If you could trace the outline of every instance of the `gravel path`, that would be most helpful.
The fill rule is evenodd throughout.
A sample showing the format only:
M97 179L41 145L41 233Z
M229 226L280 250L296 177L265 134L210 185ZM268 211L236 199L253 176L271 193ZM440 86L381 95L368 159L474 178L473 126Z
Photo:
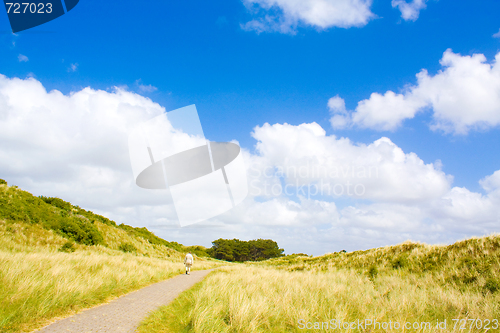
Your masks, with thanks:
M174 300L181 292L189 288L204 278L212 270L192 271L190 275L181 275L149 286L120 297L108 303L83 311L80 313L53 323L35 332L38 333L53 333L71 332L76 333L117 332L134 332L140 323L147 315L151 311Z

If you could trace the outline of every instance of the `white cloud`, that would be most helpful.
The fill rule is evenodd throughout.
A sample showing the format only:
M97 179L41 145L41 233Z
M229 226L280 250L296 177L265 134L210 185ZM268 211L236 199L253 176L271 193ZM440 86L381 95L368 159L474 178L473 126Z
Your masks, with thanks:
M413 118L417 110L426 104L422 101L410 95L397 94L391 91L387 91L383 96L377 93L372 93L369 99L365 100L359 102L355 112L350 115L345 109L341 112L331 106L329 100L328 105L332 114L331 123L332 127L336 129L347 128L355 124L356 125L363 128L373 128L379 130L389 131L394 130L400 126L405 119ZM338 99L340 97L333 97Z
M500 28L499 31L492 36L492 37L496 38L500 38Z
M77 63L72 63L71 65L70 63L70 67L66 70L69 72L76 72L78 68L79 64Z
M425 69L417 74L417 84L413 86L407 86L400 95L388 90L384 95L373 93L370 98L359 102L357 107L352 113L332 107L329 102L330 109L333 115L331 121L333 128L344 128L354 125L364 128L370 128L378 130L394 130L400 126L404 120L413 118L417 112L423 111L428 108L432 109L434 121L430 128L434 130L441 130L447 133L465 134L474 129L486 129L500 125L500 53L496 54L494 64L487 63L484 55L462 56L454 53L448 49L439 63L445 67L432 77Z
M246 200L234 209L216 219L228 224L237 224L243 226L262 226L267 227L271 226L292 227L312 227L316 225L336 223L339 217L335 203L301 197L296 201L280 196L264 201L257 201L252 198Z
M417 21L421 10L426 8L426 0L413 0L409 3L404 0L392 0L392 7L395 8L397 7L401 12L401 17L405 20Z
M356 248L389 244L410 239L429 242L452 242L469 235L483 235L494 231L500 220L500 170L480 181L487 194L486 196L457 187L451 188L453 177L442 172L440 160L426 165L415 153L405 153L388 138L382 138L368 145L356 144L347 139L328 136L317 123L294 126L286 124L265 125L255 128L252 135L257 141L257 154L244 153L249 170L251 196L247 202L218 220L239 225L248 232L251 225L278 226L297 229L298 235L289 235L285 241L291 244L304 242L300 235L307 234L314 238L308 246L321 248L318 243L322 242L325 249L335 238L337 246L354 249L347 239L357 243ZM327 191L336 185L343 185L345 190L348 181L351 185L351 196L345 192L339 196ZM365 199L340 209L335 204L336 198ZM330 107L342 113L344 106L341 99L334 98L329 103ZM365 191L362 195L355 195L354 184L362 185ZM324 183L323 192L319 192L309 185ZM362 172L368 170L374 171L370 177ZM288 194L285 188L290 185Z
M337 96L330 98L328 102L328 106L332 115L330 122L333 128L346 128L352 126L350 121L348 112L345 105L345 101L337 95Z
M448 191L452 178L446 175L439 169L440 165L426 164L414 153L405 153L388 138L382 138L368 145L352 143L349 139L326 135L324 130L316 123L294 126L286 124L265 125L255 128L252 136L258 141L256 147L258 154L249 159L251 182L250 191L255 195L270 197L286 192L285 185L280 185L280 176L288 186L288 192L309 197L317 191L331 198L338 197L347 197L396 202L420 202L436 198ZM297 192L302 185L307 187Z
M140 93L150 93L154 92L158 90L157 87L152 86L151 84L147 85L142 84L142 80L140 79L139 79L135 81L136 86L137 86Z
M20 54L18 56L18 61L21 62L28 62L29 60L29 58L27 56Z
M494 193L497 194L497 192L500 192L500 170L495 172L491 175L486 177L479 182L483 189L490 193Z
M487 195L474 192L462 187L453 187L446 193L431 201L417 205L398 205L393 203L383 204L377 203L366 206L358 210L357 216L365 216L366 227L372 227L386 223L397 222L399 229L403 226L414 228L424 225L426 221L432 221L431 227L444 233L447 229L457 232L483 234L497 231L500 220L500 170L499 170L479 181ZM344 211L341 211L343 217L347 217ZM395 213L401 216L395 217ZM373 218L371 222L368 217Z
M500 221L500 169L491 175L486 177L479 181L480 184L486 192L486 196L480 193L472 192L465 188L461 187L454 187L448 193L438 200L434 201L428 209L429 216L437 221L447 228L459 228L466 230L498 230L498 224Z
M462 187L454 187L445 195L439 200L435 201L435 213L436 217L447 220L451 223L455 223L458 221L472 221L476 220L476 223L482 221L486 221L491 217L491 213L497 211L493 201L479 193L471 192L467 189ZM498 212L496 218L495 220L498 220Z
M301 24L314 27L318 29L326 29L332 27L340 27L344 28L365 26L374 16L370 9L373 0L242 0L248 9L257 16L257 18L241 26L246 30L253 30L259 33L266 31L277 31L283 33L294 33L297 26Z
M47 92L40 82L32 78L24 79L10 79L0 75L0 169L3 177L30 184L38 194L55 195L80 202L80 206L103 207L108 208L132 201L131 190L133 181L127 147L127 131L137 124L163 112L163 108L150 100L139 95L118 89L111 93L89 88L66 95L56 90ZM148 196L147 191L138 191L137 200L142 204Z

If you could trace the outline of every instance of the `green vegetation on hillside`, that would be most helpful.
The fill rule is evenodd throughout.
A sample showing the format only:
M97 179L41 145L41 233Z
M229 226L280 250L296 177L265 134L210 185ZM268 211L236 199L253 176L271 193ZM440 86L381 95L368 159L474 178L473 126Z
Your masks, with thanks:
M371 277L378 275L397 273L401 275L411 275L422 276L430 274L435 277L437 282L443 285L452 285L462 290L470 288L484 292L494 292L500 289L500 235L493 235L487 237L466 239L447 246L433 246L421 243L407 242L401 244L362 251L356 251L348 253L333 253L313 258L297 256L288 256L267 261L266 264L290 271L310 270L315 271L329 271L335 269L351 269Z
M178 243L165 241L143 228L134 228L123 225L118 226L111 220L80 208L58 198L37 197L0 181L0 332L27 332L45 325L56 317L68 316L78 311L107 301L115 297L183 272L183 259L187 249L196 248L203 254L205 247L186 247ZM227 264L208 258L196 258L193 269L205 269Z
M279 248L275 241L262 239L243 241L236 239L231 240L219 239L213 242L212 248L208 249L202 246L185 246L177 242L165 240L155 235L144 227L134 227L123 224L118 225L113 221L105 217L84 209L58 198L41 196L37 197L14 186L7 186L7 182L0 179L0 220L4 220L8 223L18 223L37 224L48 230L52 230L69 241L84 245L100 245L133 253L140 252L133 249L134 245L125 243L121 244L109 244L102 230L109 233L110 228L122 230L135 239L141 239L152 245L163 247L184 253L190 252L199 257L211 257L221 260L242 262L247 261L259 261L282 256L285 250Z
M15 187L10 187L6 185L0 185L0 219L12 222L19 222L31 224L41 224L45 229L53 230L65 238L72 240L80 244L91 245L104 244L102 235L97 229L93 223L94 221L80 214L80 209L74 207L70 204L56 198L36 197L29 193L21 190ZM46 202L45 200L53 203L54 205Z
M121 224L117 226L115 222L105 217L84 209L58 198L41 196L37 197L14 186L8 186L5 180L0 179L0 220L4 220L8 223L18 223L37 224L48 230L52 230L61 236L75 243L85 245L101 245L109 247L101 230L103 225L122 230L132 237L142 239L150 244L161 246L180 252L191 252L200 257L208 257L207 249L201 246L185 246L176 242L167 241L155 235L145 227L139 228ZM111 248L117 249L120 245Z

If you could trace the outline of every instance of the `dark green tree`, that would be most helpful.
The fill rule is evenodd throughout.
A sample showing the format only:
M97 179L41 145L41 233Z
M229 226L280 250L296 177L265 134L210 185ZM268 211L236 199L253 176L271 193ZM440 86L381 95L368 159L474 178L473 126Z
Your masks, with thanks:
M225 239L219 239L212 242L212 246L208 252L214 258L222 260L243 262L244 261L259 261L283 256L284 250L279 248L277 242L270 240L260 239L248 241L242 241L238 239L227 240Z

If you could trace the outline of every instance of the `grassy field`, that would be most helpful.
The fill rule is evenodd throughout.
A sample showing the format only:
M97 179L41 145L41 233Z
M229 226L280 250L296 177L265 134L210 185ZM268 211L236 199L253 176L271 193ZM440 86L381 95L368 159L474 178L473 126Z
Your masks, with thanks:
M218 261L195 255L206 256L206 249L200 246L188 247L161 239L146 229L117 224L105 217L83 209L59 198L37 197L14 186L9 186L0 178L0 332L27 332L45 325L59 317L64 317L79 311L110 300L116 297L183 272L183 259L186 251L192 251L196 258L195 269L213 268L222 264Z
M173 303L154 312L140 327L140 332L292 332L313 331L319 329L334 331L344 324L341 332L498 332L500 313L499 270L500 266L500 236L492 236L467 240L448 246L433 246L408 242L394 246L349 253L335 253L317 257L290 256L261 263L226 268L212 274L194 289L184 293ZM446 330L443 325L446 319Z
M98 245L90 246L79 244L72 244L72 250L61 251L69 240L36 224L0 222L0 332L27 332L45 325L55 318L69 315L78 311L107 301L111 299L150 284L170 277L183 272L182 261L184 254L163 246L151 244L143 239L131 236L126 231L100 223L96 223L97 228L102 231L107 246ZM220 265L218 261L197 258L196 269L205 269ZM128 253L118 249L123 244L129 244L133 246Z
M141 325L139 332L299 332L317 329L356 332L498 332L500 314L500 235L469 239L447 246L433 246L412 242L364 251L332 253L317 257L294 255L255 263L233 264L212 273L202 282L184 293L171 304L152 313ZM208 254L204 247L188 247L161 239L145 229L122 225L56 198L36 197L15 187L0 183L0 332L27 332L46 325L58 317L64 317L182 272L184 252L190 250L199 255ZM197 256L195 269L213 268L227 263Z

